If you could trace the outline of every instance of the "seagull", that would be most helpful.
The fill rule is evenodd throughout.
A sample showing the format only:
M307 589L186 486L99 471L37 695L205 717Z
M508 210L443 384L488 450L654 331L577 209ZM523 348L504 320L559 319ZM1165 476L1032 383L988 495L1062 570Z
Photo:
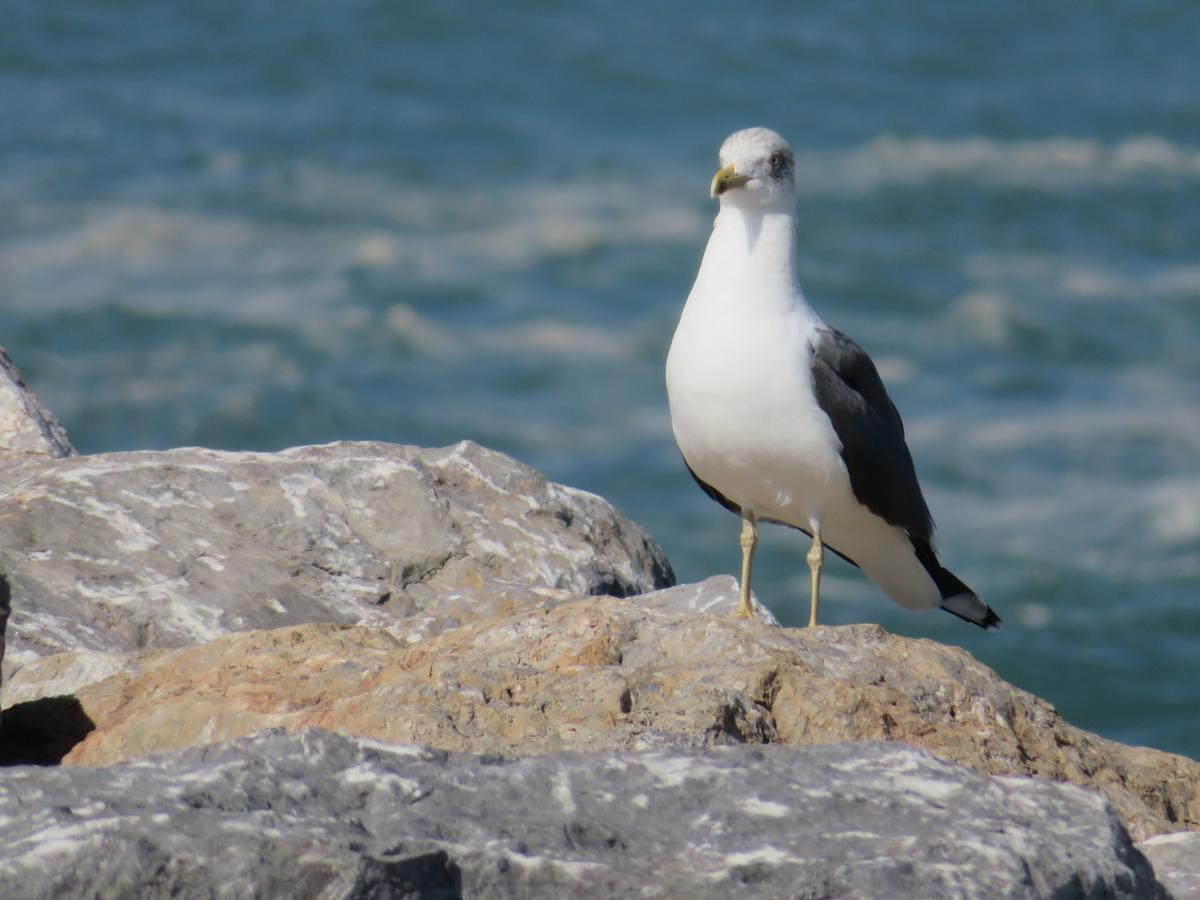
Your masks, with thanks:
M751 575L759 522L775 522L801 530L813 539L807 558L811 579L809 627L818 625L820 580L825 547L860 568L892 601L912 611L940 608L987 630L1000 630L1001 618L966 585L939 563L933 542L934 524L920 488L901 420L870 357L854 341L826 325L806 301L795 272L795 157L788 143L772 129L752 128L733 133L722 145L710 192L720 207L693 287L685 304L667 356L666 381L673 434L689 472L710 497L742 518L739 617L752 616Z

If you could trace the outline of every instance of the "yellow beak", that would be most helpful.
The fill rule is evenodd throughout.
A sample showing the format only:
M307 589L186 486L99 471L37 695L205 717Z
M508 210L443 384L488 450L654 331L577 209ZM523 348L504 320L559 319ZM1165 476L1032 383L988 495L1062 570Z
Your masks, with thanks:
M733 165L729 164L717 171L712 180L710 188L710 197L716 198L727 190L743 186L750 180L749 176L737 174Z

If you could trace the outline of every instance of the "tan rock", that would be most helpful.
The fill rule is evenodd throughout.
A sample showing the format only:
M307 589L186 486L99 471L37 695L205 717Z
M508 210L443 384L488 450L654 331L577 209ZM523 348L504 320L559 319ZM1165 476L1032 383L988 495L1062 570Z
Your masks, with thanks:
M805 744L868 739L900 740L985 773L1031 775L1094 787L1108 797L1136 840L1160 833L1200 828L1200 765L1183 757L1114 743L1068 725L1050 705L1007 684L961 649L889 635L876 625L794 630L683 609L684 587L631 600L577 597L492 615L415 642L377 627L318 624L228 635L201 646L132 655L127 670L78 690L77 698L97 728L70 752L67 763L98 765L157 751L228 739L271 726L296 731L316 726L391 742L417 742L439 748L520 755L563 749L592 750L704 745L742 741Z

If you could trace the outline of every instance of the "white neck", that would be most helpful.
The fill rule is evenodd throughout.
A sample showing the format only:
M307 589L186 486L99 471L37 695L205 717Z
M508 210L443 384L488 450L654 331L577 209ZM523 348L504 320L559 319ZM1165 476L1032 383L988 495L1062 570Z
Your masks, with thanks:
M732 302L750 298L760 298L773 304L804 303L795 273L794 258L794 215L791 211L751 209L724 202L717 215L692 294L717 294Z

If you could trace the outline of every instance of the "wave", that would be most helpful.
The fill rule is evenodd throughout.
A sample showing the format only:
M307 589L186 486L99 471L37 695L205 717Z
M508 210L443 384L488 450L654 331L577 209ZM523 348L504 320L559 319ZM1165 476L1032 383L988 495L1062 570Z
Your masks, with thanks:
M420 349L424 355L445 359L469 359L488 352L504 355L532 353L573 359L630 360L638 353L636 337L632 340L628 330L622 331L590 323L578 323L546 318L535 318L506 326L475 327L459 325L448 327L421 313L408 304L394 304L386 311L385 322L390 331Z
M986 252L969 255L963 262L964 273L973 280L982 282L1033 286L1040 294L1050 290L1070 298L1093 299L1136 297L1182 298L1200 295L1200 264L1188 263L1163 264L1129 273L1116 271L1100 263L1036 253L1004 253Z
M598 180L569 183L500 184L486 189L400 186L382 177L340 173L302 164L275 189L280 195L248 201L243 213L119 203L26 209L27 217L40 223L0 244L0 270L5 271L9 307L40 311L88 306L116 300L135 308L154 310L228 311L241 318L274 321L294 319L298 311L346 302L346 276L355 270L394 270L410 283L466 284L611 247L654 245L696 246L706 236L708 217L690 194L660 185Z
M642 246L699 248L713 212L704 202L703 189L677 167L658 162L636 178L591 175L568 181L502 180L490 185L411 184L380 173L348 171L304 161L256 177L235 154L216 152L206 170L210 179L237 177L250 185L241 208L206 209L197 188L162 207L146 201L55 205L26 201L13 217L21 226L0 245L0 269L6 273L7 305L40 312L117 301L139 309L210 311L275 322L294 319L298 312L346 304L348 272L392 271L409 283L469 284L610 248ZM798 154L797 173L800 192L850 194L947 178L1050 188L1089 183L1124 184L1150 178L1200 179L1200 151L1151 134L1110 143L1065 137L1007 142L979 136L944 140L883 135L856 147ZM1018 266L1050 268L1065 296L1093 297L1146 292L1175 296L1200 292L1200 265L1179 263L1135 278L1053 260L976 259L968 264L980 271L1002 267L1019 276ZM975 315L995 318L996 304L979 303Z
M1006 141L980 136L946 139L882 135L861 146L841 151L797 154L798 188L809 193L867 191L890 185L912 185L945 178L969 179L987 183L1048 189L1086 184L1120 184L1154 178L1200 179L1200 149L1184 146L1157 135L1132 136L1110 144L1096 140L1059 137Z

